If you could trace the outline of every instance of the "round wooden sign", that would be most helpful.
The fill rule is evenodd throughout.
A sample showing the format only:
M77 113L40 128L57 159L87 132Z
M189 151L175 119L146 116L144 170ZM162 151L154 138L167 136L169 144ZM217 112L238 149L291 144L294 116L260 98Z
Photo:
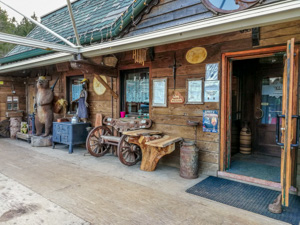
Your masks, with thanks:
M202 62L206 59L207 55L207 52L205 48L201 47L197 47L190 49L186 54L186 59L189 63L193 64L197 64Z
M95 92L97 95L101 95L105 93L106 89L98 80L96 77L94 77L93 82L93 88ZM100 75L103 80L107 83L107 81L106 76Z

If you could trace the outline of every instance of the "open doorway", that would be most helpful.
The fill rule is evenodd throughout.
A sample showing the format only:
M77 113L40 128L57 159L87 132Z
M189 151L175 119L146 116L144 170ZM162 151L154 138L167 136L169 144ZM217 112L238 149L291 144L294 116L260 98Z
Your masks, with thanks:
M283 54L276 54L268 57L248 59L233 61L232 66L232 73L231 86L232 90L231 99L232 114L231 127L231 154L230 158L231 162L227 172L279 183L280 183L281 148L276 143L276 121L277 115L282 115L283 73L284 67Z

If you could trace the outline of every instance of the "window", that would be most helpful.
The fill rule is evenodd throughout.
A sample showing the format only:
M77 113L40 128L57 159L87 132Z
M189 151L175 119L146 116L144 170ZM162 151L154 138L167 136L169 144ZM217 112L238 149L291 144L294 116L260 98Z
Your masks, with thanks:
M281 77L271 77L269 78L264 78L262 81L262 95L261 100L262 114L262 118L261 123L264 124L276 124L276 120L277 116L282 114L282 102L283 88L282 90L283 84L283 78Z
M67 93L68 109L69 113L75 114L77 110L78 104L76 103L71 104L72 101L77 99L81 96L80 95L82 88L82 84L80 83L84 78L83 74L79 76L75 76L67 77Z
M19 110L19 97L17 96L7 96L7 110L10 111Z
M204 5L209 9L215 12L224 13L229 13L242 10L250 7L260 2L260 0L203 0Z
M122 111L126 111L126 114L137 115L149 115L149 69L140 69L138 70L134 70L124 71L122 74L122 83L121 88L122 98L121 103L122 107Z

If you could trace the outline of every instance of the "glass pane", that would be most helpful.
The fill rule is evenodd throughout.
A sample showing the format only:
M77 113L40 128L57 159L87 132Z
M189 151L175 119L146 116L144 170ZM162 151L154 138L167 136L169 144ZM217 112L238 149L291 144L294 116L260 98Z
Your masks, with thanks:
M13 103L13 110L18 110L18 103Z
M19 101L19 97L15 96L13 98L13 102L16 103L20 102Z
M7 96L7 103L13 102L12 101L12 96Z
M282 113L282 96L283 78L281 77L275 77L273 78L264 78L262 82L262 95L261 108L263 112L263 117L261 123L264 124L276 124L276 116Z
M148 72L138 73L133 72L126 75L125 79L126 99L126 105L127 107L126 112L130 114L133 113L137 114L142 114L149 113L149 74Z
M7 103L7 110L12 110L12 104L11 103Z
M75 85L77 84L72 84L72 101L78 99L80 96L81 91L83 88L82 89L82 84L79 84Z
M209 0L211 4L220 9L227 10L235 10L239 9L240 6L237 3L236 5L236 0Z

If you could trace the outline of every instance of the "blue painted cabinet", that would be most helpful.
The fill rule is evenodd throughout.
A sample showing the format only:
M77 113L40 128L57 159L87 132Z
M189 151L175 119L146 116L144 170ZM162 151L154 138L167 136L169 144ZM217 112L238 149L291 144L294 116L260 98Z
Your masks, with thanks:
M58 143L69 145L69 154L73 153L73 145L86 143L86 139L88 135L88 131L85 129L91 125L88 123L79 123L73 124L70 122L53 122L53 135L52 140L53 144L53 148L55 148L55 144Z

